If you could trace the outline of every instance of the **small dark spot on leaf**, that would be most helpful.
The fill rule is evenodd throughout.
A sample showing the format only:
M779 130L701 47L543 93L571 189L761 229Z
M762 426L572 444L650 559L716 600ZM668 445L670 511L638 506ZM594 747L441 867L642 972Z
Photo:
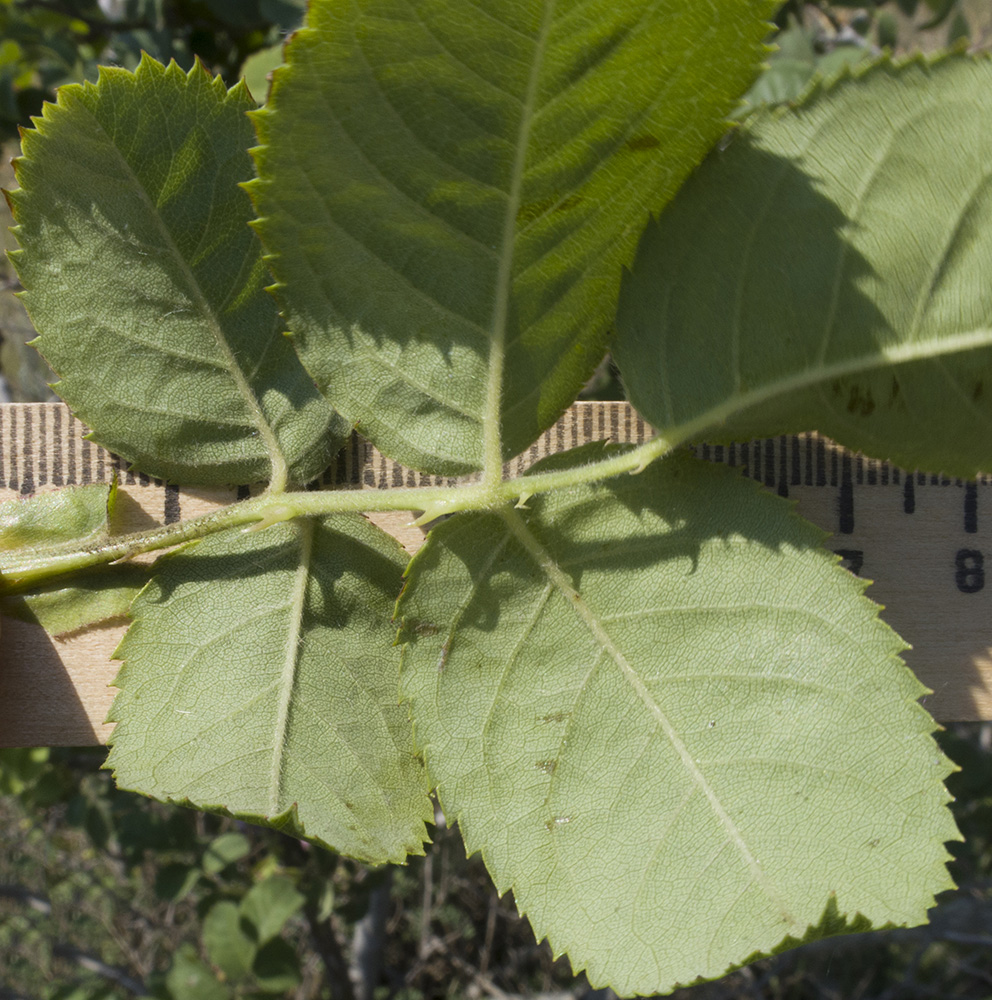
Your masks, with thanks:
M535 765L536 768L546 774L551 775L555 772L557 765L557 760L545 760L543 761L538 761Z
M834 395L841 395L842 389L841 382L838 380L834 380L831 385L831 390Z
M644 151L657 148L661 145L660 139L654 136L645 135L632 138L625 143L626 148L632 151Z
M547 723L560 723L566 721L570 718L572 713L569 710L564 712L550 713L542 717L538 717L539 720Z
M894 402L901 392L901 387L898 380L894 376L892 380L889 399L890 403Z
M865 416L869 416L875 408L875 404L870 389L862 390L861 386L857 385L852 385L849 391L847 407L848 412L856 415Z
M547 212L555 203L555 198L547 198L537 201L528 203L523 205L518 209L516 219L519 224L526 224L535 220Z
M975 385L972 395L972 400L976 402L980 399L983 393L983 380L978 380Z
M583 196L574 194L562 200L554 209L555 212L561 212L569 210L577 206L584 200Z
M584 199L581 195L573 194L559 200L555 197L550 197L523 205L517 210L517 222L521 224L527 224L539 218L550 211L557 212L567 211L579 205Z
M433 623L423 622L419 622L414 626L414 630L418 636L432 636L438 633L439 627Z

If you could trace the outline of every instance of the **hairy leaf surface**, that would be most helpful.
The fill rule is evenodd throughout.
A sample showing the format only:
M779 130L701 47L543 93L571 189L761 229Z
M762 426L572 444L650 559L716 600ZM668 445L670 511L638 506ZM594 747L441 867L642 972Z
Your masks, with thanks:
M487 435L499 421L504 458L520 452L569 405L603 354L617 299L622 265L630 261L643 223L667 201L725 128L724 119L758 71L771 4L721 0L702 5L675 0L566 0L415 2L408 0L313 0L307 27L293 36L266 108L255 115L262 147L254 152L260 180L250 186L299 356L331 401L387 454L409 465L448 475L481 467Z
M110 538L117 495L116 483L68 487L58 491L0 503L0 592L18 585L18 567L24 565L23 554L26 550L39 560L55 554L97 545ZM147 580L147 569L139 566L119 566L113 568L84 572L55 584L36 589L22 596L0 595L0 613L39 623L52 634L66 633L93 623L124 615L130 603Z
M321 473L347 427L316 391L285 339L276 306L264 289L268 276L257 241L250 232L251 203L237 185L253 174L247 150L254 134L244 112L256 106L242 84L229 91L198 66L188 74L145 57L136 73L104 68L98 85L67 86L25 135L16 173L21 189L10 194L21 249L12 255L26 290L23 298L40 333L39 347L60 377L57 390L103 444L150 473L185 483L246 483L287 476L302 483Z
M160 563L161 568L131 608L135 620L116 654L125 661L115 683L121 689L109 718L118 721L108 762L120 786L162 799L218 810L285 830L370 862L402 861L408 853L422 853L426 822L432 815L423 768L414 752L406 709L397 704L398 658L389 617L405 561L397 544L359 516L342 516L277 525L258 532L230 532L216 535Z
M835 86L815 90L801 107L757 115L727 149L710 157L647 234L621 296L615 354L632 402L665 435L731 439L815 428L849 446L902 464L971 477L992 462L992 128L992 61L962 57L898 66L886 61Z
M724 971L783 944L842 930L921 922L934 894L950 886L943 841L957 837L942 781L951 768L931 737L935 725L916 700L925 690L898 658L903 643L880 620L860 581L846 573L821 546L822 533L733 472L677 455L636 476L532 499L526 512L457 515L437 528L413 561L399 607L406 644L401 687L412 705L416 740L447 816L460 824L469 851L481 851L500 891L511 890L536 931L599 984L609 984L622 995L663 991Z

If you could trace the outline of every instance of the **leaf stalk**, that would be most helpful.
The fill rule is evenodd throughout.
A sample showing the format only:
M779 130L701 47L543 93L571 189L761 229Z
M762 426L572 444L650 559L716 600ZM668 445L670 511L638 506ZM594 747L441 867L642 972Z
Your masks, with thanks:
M625 473L635 473L672 450L674 444L668 439L656 437L636 448L587 465L524 476L495 483L485 481L450 487L431 487L382 490L348 490L281 492L272 490L201 516L144 531L113 537L103 542L81 547L75 544L62 549L8 554L0 574L0 594L20 593L85 570L133 559L137 556L193 542L214 533L240 527L253 532L294 518L398 510L423 512L412 522L419 525L458 511L499 509L526 501L537 494L593 482Z

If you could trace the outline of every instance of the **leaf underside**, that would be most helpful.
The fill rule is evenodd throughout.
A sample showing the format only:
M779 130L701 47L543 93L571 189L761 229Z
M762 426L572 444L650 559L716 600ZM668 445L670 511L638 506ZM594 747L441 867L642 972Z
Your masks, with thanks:
M61 379L55 388L104 445L152 474L189 484L243 484L269 479L282 468L294 482L306 482L324 470L348 428L314 388L283 335L279 313L264 287L268 277L259 246L248 225L253 215L249 198L237 185L253 175L248 151L254 132L244 112L256 106L242 84L229 91L198 64L187 76L174 64L165 68L146 55L136 73L103 68L98 85L66 86L23 136L23 156L16 164L20 189L9 194L21 249L11 254L25 288L24 302L40 334L38 345Z
M532 499L526 513L459 514L435 529L411 565L399 609L405 643L401 688L411 704L415 735L447 816L458 821L470 852L481 851L500 891L510 889L537 932L599 984L610 984L619 994L653 993L714 976L784 944L840 930L922 922L935 893L950 887L943 841L957 837L942 781L951 768L932 740L933 722L915 700L925 691L897 656L904 645L880 620L862 588L821 546L822 533L733 473L677 455L636 476Z
M615 353L632 403L665 435L731 440L814 428L854 449L904 465L971 477L992 462L992 200L992 61L963 56L898 65L884 61L837 84L816 88L799 108L757 114L725 150L710 156L646 235L621 296Z
M481 467L486 423L499 420L504 459L519 453L570 404L604 352L615 309L621 273L651 212L658 212L725 128L725 118L754 77L763 55L770 3L585 0L416 3L406 0L313 3L307 26L290 41L266 108L254 115L262 145L254 152L260 180L249 185L287 319L301 359L333 404L385 453L407 465L449 475Z
M389 618L405 562L396 542L355 514L276 525L259 532L226 532L160 561L158 571L131 608L134 621L116 655L125 662L114 684L120 688L109 719L117 721L108 762L120 786L158 798L223 812L305 837L362 860L400 862L410 853L423 853L425 822L433 817L423 767L413 750L408 715L397 699L398 659Z
M116 483L68 487L58 491L8 501L0 505L0 590L18 584L16 566L22 566L25 551L40 560L55 554L100 544L111 536L116 496ZM141 566L129 565L78 574L68 579L19 596L3 595L0 599L0 613L39 624L52 634L64 634L97 622L124 616L131 601L144 584L148 572Z

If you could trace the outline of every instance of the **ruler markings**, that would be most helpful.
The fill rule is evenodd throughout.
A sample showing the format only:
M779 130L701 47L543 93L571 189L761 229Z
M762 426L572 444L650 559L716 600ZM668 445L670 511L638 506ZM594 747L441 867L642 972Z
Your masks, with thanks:
M63 475L63 464L64 452L62 432L63 418L63 411L60 406L53 409L53 435L52 444L53 448L52 481L54 486L62 486L65 482Z
M9 457L7 485L10 490L19 490L19 477L17 473L17 464L20 459L20 452L18 448L18 437L17 433L18 419L18 410L10 410L10 417L8 430L9 436L9 449L6 453Z
M903 491L903 509L905 514L913 514L915 511L915 490L914 477L911 475L906 475Z
M992 718L992 636L985 633L992 619L992 586L986 586L985 553L992 551L992 523L984 516L992 497L988 474L969 484L948 476L904 473L887 462L856 456L815 435L784 435L773 438L717 445L701 444L694 451L707 460L738 468L742 474L799 503L799 511L835 534L832 545L849 569L877 581L869 594L889 607L888 618L918 649L907 659L937 693L936 702L942 718ZM246 498L251 490L189 491L130 470L120 458L84 439L85 429L62 404L16 404L0 407L0 483L5 496L20 496L73 483L107 482L116 468L123 484L150 517L169 524L204 511L206 505ZM625 403L578 404L507 467L517 476L539 458L599 438L640 444L652 431ZM387 489L391 486L453 485L478 479L478 475L459 479L416 472L400 467L354 435L312 487ZM955 668L968 678L967 682L950 677Z
M887 463L854 455L814 435L784 435L772 438L718 445L700 444L695 449L702 459L741 468L742 474L787 497L798 487L837 488L836 530L848 535L855 527L855 487L900 488L904 513L916 511L918 487L962 487L962 530L969 535L978 533L979 488L990 485L988 475L968 483L945 475L917 473L903 476ZM177 490L144 473L136 473L119 457L82 438L85 428L59 404L14 404L0 408L0 479L10 492L25 496L38 490L75 483L108 482L115 471L123 485L143 489L165 489L170 498L164 501L170 521L176 517ZM611 403L575 407L558 424L544 432L525 454L505 464L509 474L518 475L545 456L579 444L591 428L597 438L637 444L647 439L649 432L644 422L623 404ZM364 441L353 436L325 474L311 485L377 488L449 485L478 480L478 474L457 479L417 472L394 463ZM249 494L242 486L231 497L241 499Z
M165 524L176 523L182 519L180 488L174 484L167 484L164 486L163 509L163 520Z
M971 534L975 534L978 530L977 515L978 517L978 498L977 485L974 483L968 483L965 487L964 510L964 532Z
M6 417L6 407L0 406L0 484L6 484L6 474L7 456L13 454L13 448L8 438L8 421Z
M67 455L66 470L64 484L77 482L77 468L78 462L76 445L80 442L81 435L77 426L78 421L69 413L65 432L65 436L61 439L69 445L65 448ZM60 407L60 409L64 414L69 412Z
M845 453L841 459L841 478L838 496L838 531L842 534L852 534L854 530L854 494L852 478L852 460L849 454Z
M38 481L43 483L49 482L48 463L48 458L50 447L48 440L48 421L47 416L49 411L45 408L41 408L37 413L39 425L38 432L39 439L45 443L44 447L40 448L35 456L35 474Z
M25 495L34 493L37 487L34 472L35 452L31 450L25 450L22 454L22 467L20 477L20 492ZM24 437L29 441L32 437L33 426L32 415L32 410L26 409L23 414Z

